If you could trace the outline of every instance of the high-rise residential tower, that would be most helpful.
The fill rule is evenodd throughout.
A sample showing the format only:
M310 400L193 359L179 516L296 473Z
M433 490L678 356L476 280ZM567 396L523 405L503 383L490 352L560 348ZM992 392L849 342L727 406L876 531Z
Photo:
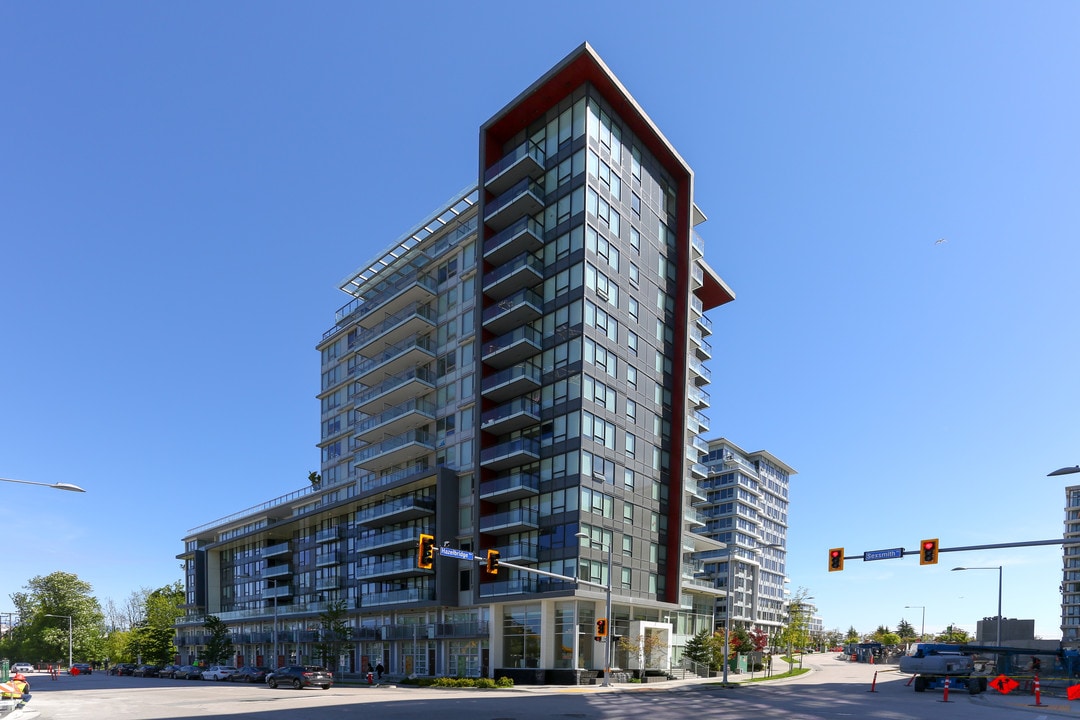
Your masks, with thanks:
M707 500L699 507L706 518L705 534L726 544L726 549L713 555L706 563L707 568L726 592L718 601L718 621L722 624L729 619L732 627L760 628L773 637L784 625L787 614L785 594L789 479L797 471L766 451L747 452L724 437L707 442L708 451L700 458L709 470L709 478L701 483Z
M624 641L612 647L616 668L670 668L687 637L712 625L719 590L704 562L725 546L702 533L707 521L694 506L705 501L707 419L711 322L704 312L731 301L734 295L704 261L705 244L695 229L706 217L693 200L693 172L592 49L583 44L480 127L477 180L341 283L349 297L321 339L321 476L311 487L197 528L184 540L189 614L179 626L183 659L194 658L205 635L200 618L211 613L229 623L240 662L311 661L330 644L328 662L348 672L380 659L392 674L514 675L517 681L575 681L575 671L603 669L608 644L594 641L599 622ZM434 535L436 551L429 568L416 557L420 535ZM489 549L505 564L493 575L482 568ZM352 630L327 634L330 617L340 617Z

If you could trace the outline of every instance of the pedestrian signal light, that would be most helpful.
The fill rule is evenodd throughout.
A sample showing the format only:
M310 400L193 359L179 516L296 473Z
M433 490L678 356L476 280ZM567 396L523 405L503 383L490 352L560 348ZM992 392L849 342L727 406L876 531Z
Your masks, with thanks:
M834 548L829 550L829 563L828 568L829 572L840 571L844 569L844 548Z
M939 544L939 539L928 539L922 541L920 545L921 549L920 556L920 565L924 565L937 564L938 560Z
M493 549L489 549L487 553L486 572L493 575L499 574L498 573L500 551Z
M417 559L417 567L423 569L432 569L433 565L434 545L434 536L429 534L420 534L419 539Z
M606 637L608 634L608 624L606 618L600 618L595 621L596 633L595 632L596 637Z

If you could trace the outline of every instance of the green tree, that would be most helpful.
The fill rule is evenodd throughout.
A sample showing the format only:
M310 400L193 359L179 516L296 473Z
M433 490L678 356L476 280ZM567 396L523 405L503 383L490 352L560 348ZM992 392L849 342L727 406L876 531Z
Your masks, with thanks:
M896 633L901 639L902 642L908 642L914 639L917 635L912 625L905 620L907 619L901 619L897 626Z
M346 604L343 599L329 604L327 610L319 616L320 626L316 633L316 652L322 659L322 664L328 668L337 669L342 646L352 637L353 629L348 623L347 617Z
M687 641L683 653L685 657L697 663L709 666L713 666L713 655L710 641L712 634L707 628L701 630Z
M732 629L729 639L729 648L732 653L750 653L753 649L753 642L748 631L745 627L739 626Z
M860 640L860 636L858 632L854 627L855 626L850 626L845 637L845 641L848 643L858 643Z
M941 633L935 638L936 642L956 644L962 644L969 643L971 639L970 635L965 630L949 625L943 633Z
M209 633L206 645L202 655L208 664L224 664L233 653L233 644L226 624L214 615L210 615L205 618L204 626Z
M98 600L91 595L92 586L71 573L57 571L45 576L38 576L31 579L22 592L13 593L11 597L19 619L2 646L4 653L9 657L17 657L34 662L67 662L69 647L69 616L72 660L95 661L103 659L104 618Z
M139 658L146 662L162 665L172 663L178 650L175 645L175 622L184 614L180 606L184 601L184 592L181 584L178 580L173 585L160 588L145 595L143 617L129 635L128 655L132 657Z
M807 603L808 592L805 588L801 588L789 601L787 623L781 634L781 645L791 649L798 649L805 648L809 643L810 635L809 631L810 609ZM789 665L791 660L789 655Z

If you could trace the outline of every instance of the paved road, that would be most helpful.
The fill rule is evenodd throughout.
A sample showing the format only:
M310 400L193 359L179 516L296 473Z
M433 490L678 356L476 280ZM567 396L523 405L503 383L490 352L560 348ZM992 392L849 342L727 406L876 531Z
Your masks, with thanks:
M940 692L915 693L891 666L874 666L844 662L830 655L809 656L805 664L814 671L794 679L723 688L714 681L682 681L644 685L619 685L614 688L550 686L488 691L336 686L329 690L273 690L257 685L115 677L99 674L51 681L44 675L32 676L34 696L20 720L190 720L209 717L236 720L427 720L675 720L718 718L744 720L1000 720L1074 715L1064 700L1047 698L1045 707L1030 707L1035 700L1029 696L1002 696L993 691L976 696L953 691L945 704Z

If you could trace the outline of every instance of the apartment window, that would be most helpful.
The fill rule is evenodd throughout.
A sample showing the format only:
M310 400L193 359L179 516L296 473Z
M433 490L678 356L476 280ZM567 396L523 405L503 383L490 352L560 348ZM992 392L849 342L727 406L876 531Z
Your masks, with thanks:
M636 321L639 317L639 305L638 301L634 298L630 297L628 300L628 311L631 317Z
M628 557L632 557L633 553L633 538L627 535L623 535L622 546L622 550L624 555ZM628 568L626 572L629 572Z
M624 445L626 456L630 458L634 458L636 454L636 436L629 432L625 434Z
M638 354L638 344L639 338L637 334L632 331L628 331L627 340L627 345L629 350L632 355L637 356Z
M624 487L628 490L633 491L635 486L635 474L633 470L628 468L624 468L623 473L623 479Z
M637 388L638 380L638 374L635 366L627 365L627 382L632 388Z
M632 248L636 251L640 253L640 233L635 227L631 226L629 232L630 240L630 244Z
M632 147L631 152L631 174L634 180L640 183L641 181L641 155L640 150L636 147Z
M640 219L641 202L640 197L635 193L631 193L631 207L633 215L635 219Z
M624 521L628 523L633 524L634 518L634 508L633 504L628 502L624 502L623 509L623 517Z
M633 286L638 287L640 280L640 272L638 267L635 263L630 263L629 274L630 281Z
M629 420L636 423L637 415L637 403L630 399L626 399L626 415Z

